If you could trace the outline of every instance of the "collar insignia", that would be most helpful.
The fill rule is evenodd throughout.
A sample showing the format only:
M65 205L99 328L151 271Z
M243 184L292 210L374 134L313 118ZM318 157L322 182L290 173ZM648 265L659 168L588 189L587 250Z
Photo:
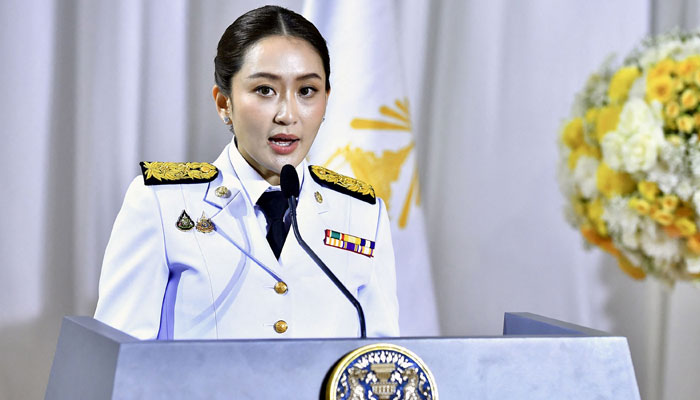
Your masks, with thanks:
M181 163L169 162L140 162L145 185L180 184L205 183L214 180L218 175L218 169L212 164L201 162L185 162Z
M374 190L371 185L357 179L342 175L320 166L312 165L309 168L311 175L316 182L323 186L359 199L372 204L376 204L376 196Z

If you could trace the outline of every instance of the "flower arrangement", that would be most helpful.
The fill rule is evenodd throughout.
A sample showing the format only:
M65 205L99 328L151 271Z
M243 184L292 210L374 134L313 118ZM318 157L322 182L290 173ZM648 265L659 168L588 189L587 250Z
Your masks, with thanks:
M619 68L614 68L610 59L597 72L590 76L584 88L576 97L570 118L564 123L559 136L560 158L558 172L560 186L567 199L565 215L572 225L579 230L587 243L601 248L615 257L621 269L638 280L650 275L670 284L679 280L700 281L700 143L697 136L700 131L700 33L686 35L669 34L647 40L626 59Z

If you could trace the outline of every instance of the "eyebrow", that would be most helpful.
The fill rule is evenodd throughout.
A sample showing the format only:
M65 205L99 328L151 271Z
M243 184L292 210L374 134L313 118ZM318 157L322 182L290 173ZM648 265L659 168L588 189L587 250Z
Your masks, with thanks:
M249 80L260 78L265 78L273 80L281 80L281 76L266 72L259 72L249 75L248 78ZM299 76L295 79L298 81L315 78L316 79L322 80L321 76L316 73L310 73Z

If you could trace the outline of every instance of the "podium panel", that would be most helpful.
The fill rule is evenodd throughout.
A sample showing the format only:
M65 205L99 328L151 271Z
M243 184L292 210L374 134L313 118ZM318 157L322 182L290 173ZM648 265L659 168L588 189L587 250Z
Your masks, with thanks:
M46 395L46 399L306 399L325 398L324 385L334 365L346 354L362 346L375 343L389 343L405 347L420 357L433 374L441 399L640 399L626 338L607 335L602 332L526 313L506 313L503 336L491 337L438 338L326 339L141 341L88 317L68 317L64 318Z

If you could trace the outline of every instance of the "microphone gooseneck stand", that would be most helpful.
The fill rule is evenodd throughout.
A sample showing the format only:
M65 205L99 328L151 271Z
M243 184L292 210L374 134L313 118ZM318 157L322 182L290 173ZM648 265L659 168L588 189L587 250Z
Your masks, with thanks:
M302 238L300 234L296 215L297 197L299 193L299 183L295 168L288 164L283 167L281 174L281 187L283 192L288 198L292 228L295 237L300 245L319 267L353 305L357 312L360 325L360 338L366 338L366 324L363 310L359 302L335 275L313 251Z

